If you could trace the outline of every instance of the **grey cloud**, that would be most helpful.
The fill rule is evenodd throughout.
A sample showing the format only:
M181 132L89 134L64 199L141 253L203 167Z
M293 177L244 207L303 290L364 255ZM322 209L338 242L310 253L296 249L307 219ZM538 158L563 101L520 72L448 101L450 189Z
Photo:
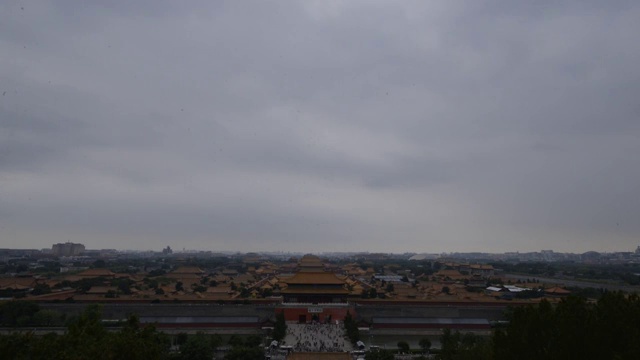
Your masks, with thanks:
M630 239L640 231L632 220L639 210L638 194L638 108L640 48L637 44L639 6L634 2L529 2L525 3L371 2L326 3L322 2L207 2L176 5L172 2L96 3L37 2L21 5L10 2L0 5L0 92L0 151L0 235L13 245L49 246L49 238L84 241L95 247L108 240L116 247L154 248L181 243L188 247L320 249L319 242L345 250L443 251L472 249L535 250L565 243L563 250L628 250L637 246Z

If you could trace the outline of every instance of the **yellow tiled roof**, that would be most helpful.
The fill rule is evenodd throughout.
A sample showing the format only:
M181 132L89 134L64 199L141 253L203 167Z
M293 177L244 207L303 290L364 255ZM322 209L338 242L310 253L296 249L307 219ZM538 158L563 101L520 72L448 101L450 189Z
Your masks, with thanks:
M289 278L281 280L289 285L294 284L324 284L341 285L346 284L344 280L337 277L334 273L322 272L300 272Z

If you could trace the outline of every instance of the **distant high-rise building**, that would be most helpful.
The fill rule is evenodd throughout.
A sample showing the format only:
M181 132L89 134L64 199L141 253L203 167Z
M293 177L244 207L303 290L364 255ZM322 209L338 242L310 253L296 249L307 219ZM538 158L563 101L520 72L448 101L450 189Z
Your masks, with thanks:
M83 244L67 242L68 243L60 243L52 245L52 253L57 256L70 256L81 255L85 251L85 247Z

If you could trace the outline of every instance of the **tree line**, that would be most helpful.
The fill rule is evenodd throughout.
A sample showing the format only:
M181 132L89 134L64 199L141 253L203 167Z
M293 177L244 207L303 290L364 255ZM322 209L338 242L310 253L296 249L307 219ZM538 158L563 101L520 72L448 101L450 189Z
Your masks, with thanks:
M32 332L15 332L8 335L0 335L0 357L4 359L22 359L37 360L41 359L80 360L90 359L95 360L137 359L184 360L211 360L216 350L224 343L219 335L209 335L202 333L193 335L179 334L172 345L171 338L151 325L141 325L136 315L130 316L117 330L106 327L101 320L101 308L97 304L88 307L81 315L67 320L66 330L63 334L49 333L38 337ZM263 360L262 337L254 335L243 338L233 335L227 343L229 348L225 355L225 360ZM20 326L30 322L40 311L35 303L24 302L8 302L0 305L0 320L3 326Z
M512 308L507 313L508 324L503 328L496 329L489 338L444 330L441 339L441 347L438 357L443 360L484 359L506 360L511 359L531 360L548 359L640 359L640 298L637 294L627 295L621 292L607 292L596 302L591 302L582 297L572 296L562 300L555 305L544 299L539 304Z
M437 355L442 360L485 359L505 360L510 359L535 360L542 359L640 359L640 297L619 292L606 292L596 303L574 295L554 304L542 299L539 304L511 308L506 315L508 322L504 327L496 329L490 337L483 337L444 330L440 340L441 346ZM89 306L81 316L66 320L67 329L63 335L49 334L39 337L29 332L0 336L0 354L7 359L166 359L211 359L214 350L223 343L220 337L202 334L191 336L179 343L179 351L171 351L171 338L151 326L141 326L136 316L132 316L116 331L109 331L100 320L101 310L96 306ZM0 321L3 326L19 326L32 323L41 310L36 305L26 302L8 302L0 305ZM260 359L264 356L260 344L260 337L229 339L230 351L225 355L225 359ZM353 343L359 339L356 323L350 313L344 321L347 335ZM284 317L281 312L277 317L273 337L281 339L286 331ZM376 354L371 353L366 359L387 359L389 354L382 351ZM430 344L419 344L427 351Z
M444 329L440 338L441 348L435 351L437 360L508 360L512 359L527 360L563 360L567 359L598 360L606 359L633 360L640 359L640 298L637 294L629 295L619 292L604 292L597 302L590 301L583 297L573 296L568 297L555 304L543 299L539 304L512 308L507 311L507 325L494 330L491 336L486 337ZM392 360L394 352L389 350L378 350L368 353L367 360ZM428 352L431 343L420 344L423 353ZM398 351L407 352L407 346L398 342Z

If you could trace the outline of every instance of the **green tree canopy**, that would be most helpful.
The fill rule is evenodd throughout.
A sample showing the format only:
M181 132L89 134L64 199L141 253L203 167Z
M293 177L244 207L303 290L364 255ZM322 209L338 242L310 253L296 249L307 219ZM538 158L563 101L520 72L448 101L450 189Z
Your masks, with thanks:
M419 345L424 352L427 352L431 348L432 344L429 338L423 338L419 340Z
M508 317L510 321L507 327L496 332L493 338L496 359L510 359L517 353L519 359L563 359L567 358L584 359L640 359L640 298L636 295L628 295L618 292L604 294L596 304L588 303L585 299L573 296L565 299L555 306L544 300L537 306L528 306L513 309Z
M200 332L196 334L189 336L187 340L184 344L180 346L180 352L182 360L211 360L213 356L215 349L214 345L211 337Z
M410 348L409 344L405 341L400 341L396 343L399 350L400 351L404 353L406 353L408 352Z

